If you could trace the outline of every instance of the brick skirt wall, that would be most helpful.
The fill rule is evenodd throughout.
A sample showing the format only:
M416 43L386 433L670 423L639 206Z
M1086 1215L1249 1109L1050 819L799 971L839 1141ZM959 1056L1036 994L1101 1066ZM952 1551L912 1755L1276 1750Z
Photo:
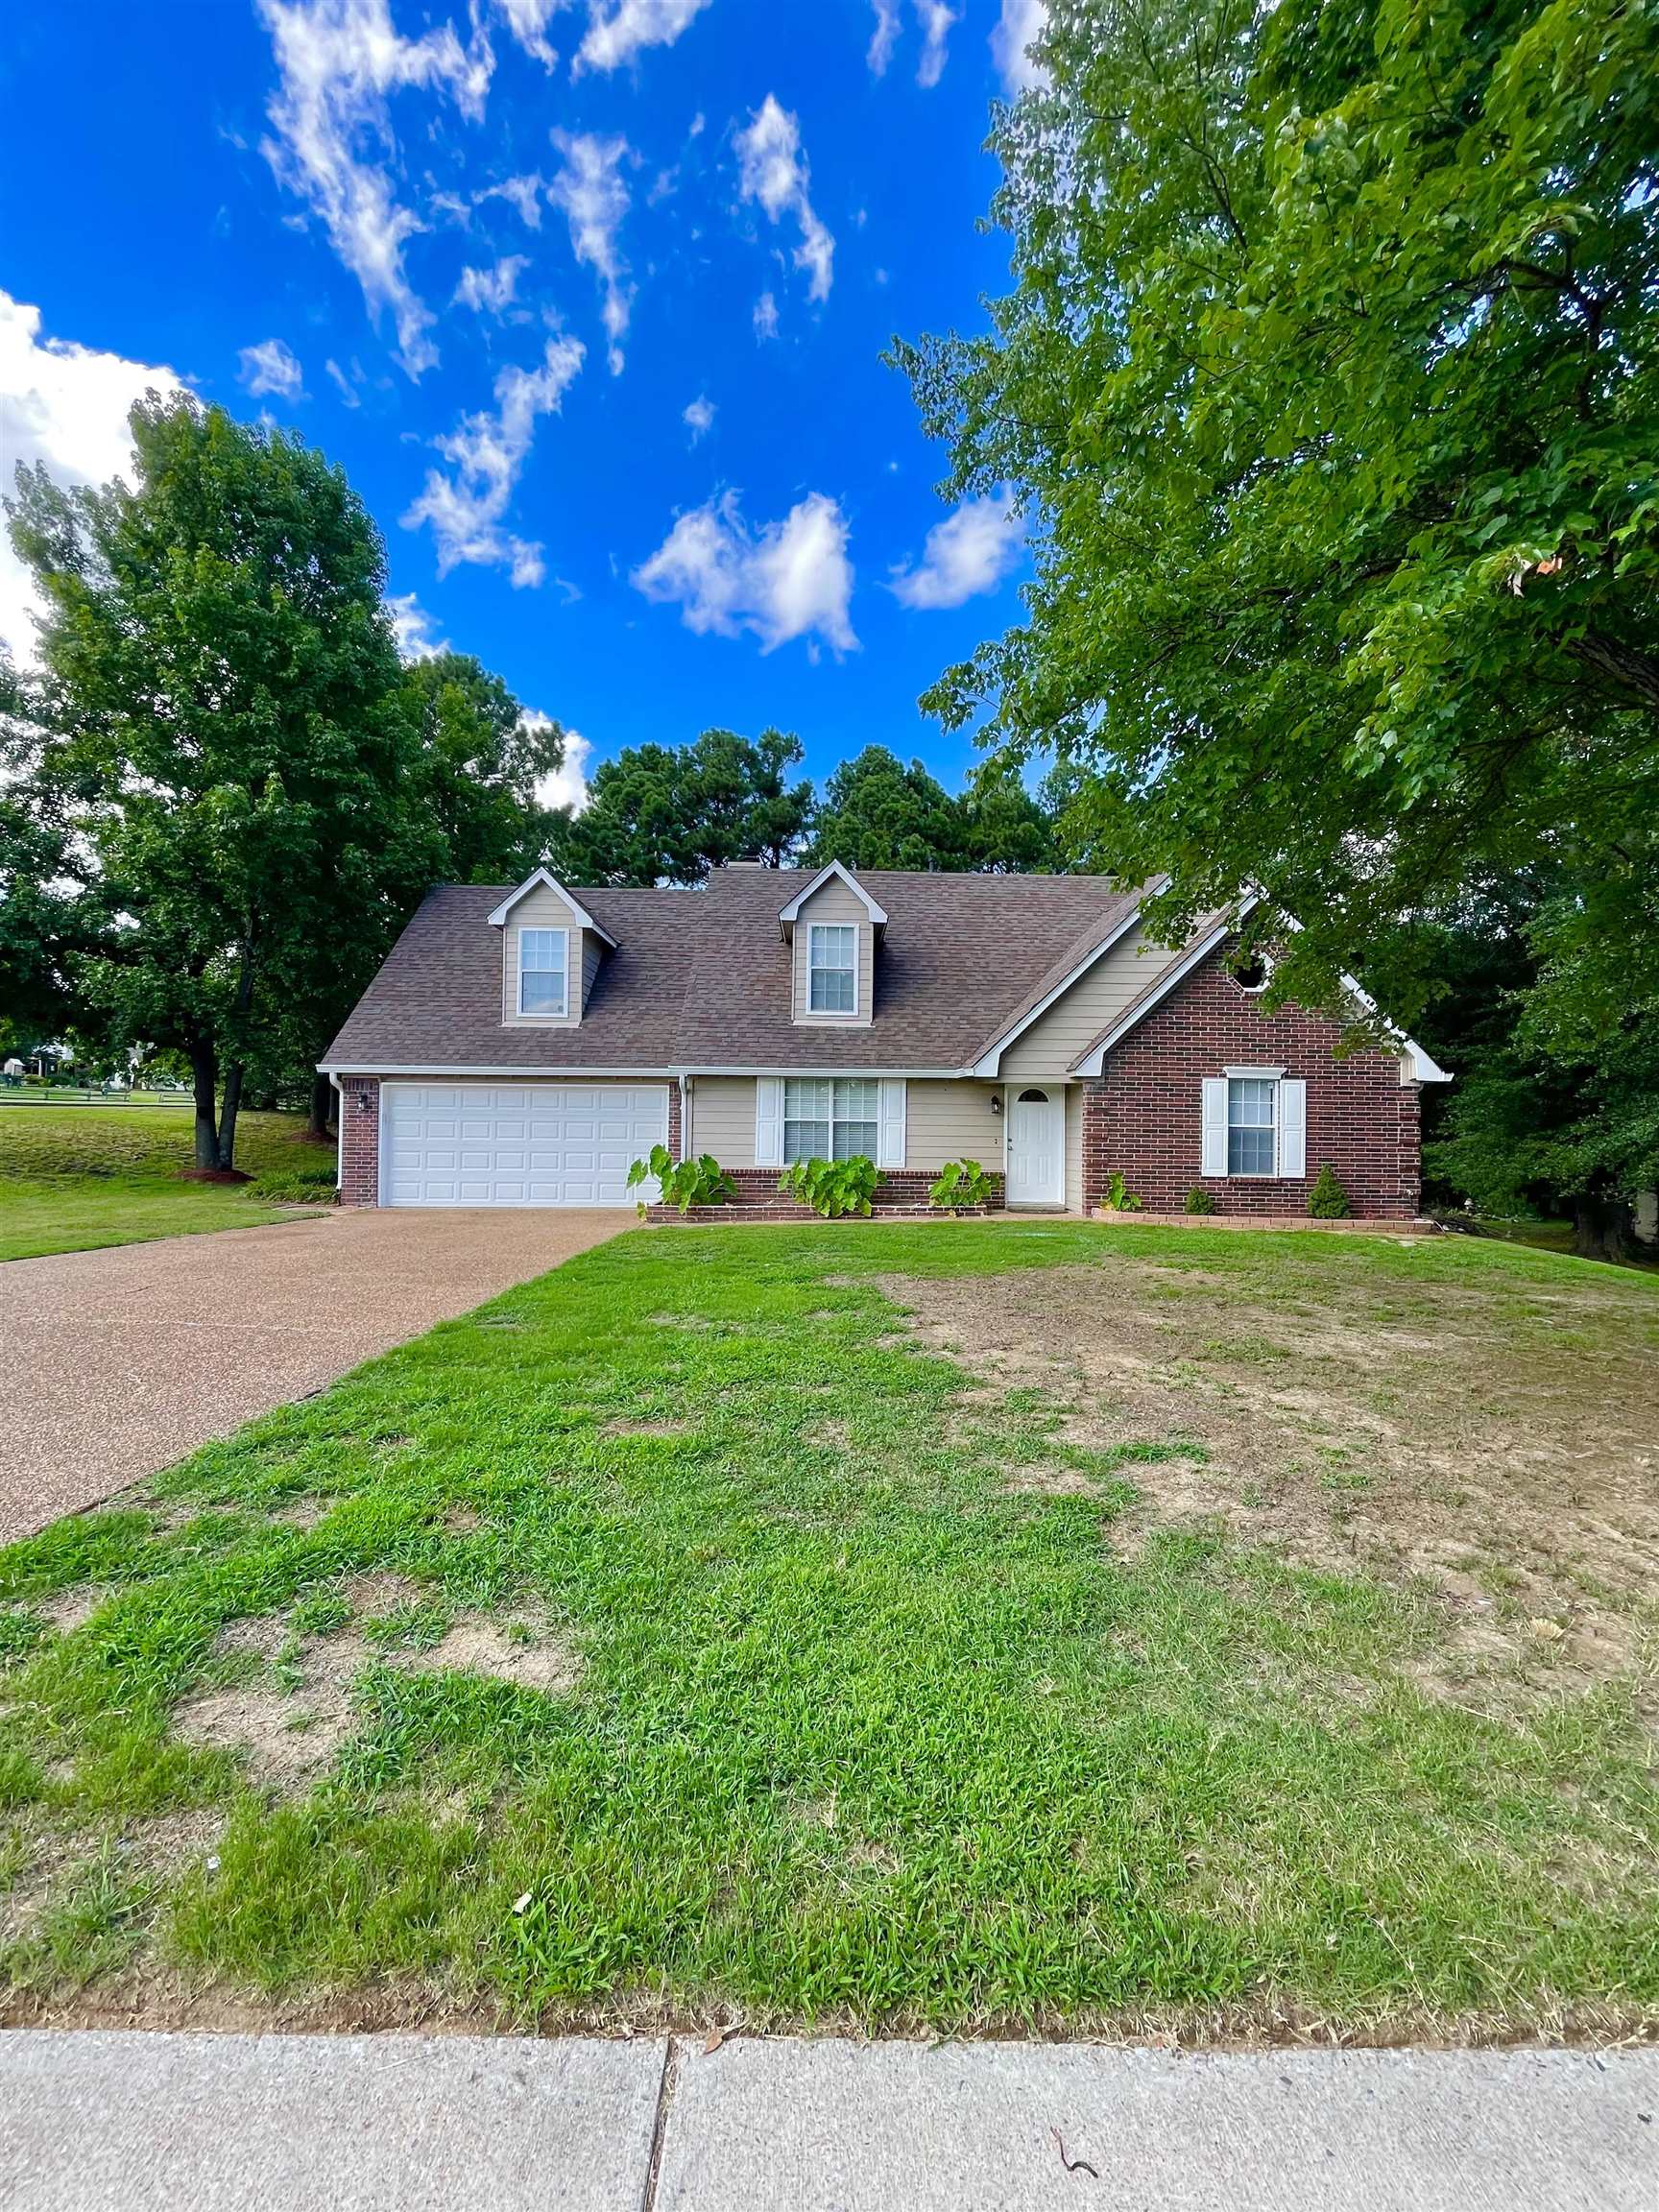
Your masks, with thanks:
M339 1202L344 1207L373 1207L378 1205L379 1077L347 1076L340 1078L341 1173Z
M1084 1085L1083 1163L1085 1209L1099 1205L1116 1170L1148 1212L1180 1213L1191 1189L1202 1187L1213 1195L1218 1214L1303 1215L1311 1184L1326 1162L1333 1164L1357 1216L1410 1218L1420 1210L1420 1087L1400 1081L1398 1055L1376 1050L1336 1058L1340 1024L1294 1006L1270 1015L1230 974L1225 946L1190 974L1106 1056L1103 1075ZM1305 1179L1205 1177L1201 1172L1201 1083L1231 1066L1277 1066L1308 1086Z

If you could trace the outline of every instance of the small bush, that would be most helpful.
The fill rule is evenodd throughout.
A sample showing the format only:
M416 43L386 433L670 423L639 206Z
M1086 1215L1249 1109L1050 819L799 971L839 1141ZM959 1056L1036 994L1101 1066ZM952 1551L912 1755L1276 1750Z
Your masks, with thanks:
M825 1218L837 1218L850 1214L870 1216L878 1174L874 1162L864 1156L855 1156L842 1163L815 1159L792 1164L779 1180L779 1191L808 1207Z
M1126 1213L1139 1211L1142 1208L1141 1198L1127 1190L1124 1178L1120 1171L1113 1171L1103 1202L1108 1211Z
M1352 1210L1348 1196L1332 1164L1327 1163L1322 1168L1309 1195L1307 1212L1310 1217L1328 1219L1351 1217Z
M332 1202L336 1186L336 1169L332 1161L288 1164L265 1169L245 1186L245 1194L255 1202L281 1204L320 1204Z
M1186 1214L1206 1216L1214 1214L1216 1211L1215 1199L1213 1193L1203 1187L1194 1187L1188 1192L1185 1204Z
M971 1159L947 1163L928 1193L929 1205L937 1209L948 1210L988 1206L992 1201L993 1186L980 1163Z
M735 1184L713 1156L707 1154L677 1163L661 1144L654 1146L648 1160L636 1160L630 1166L626 1186L633 1189L653 1178L659 1183L661 1204L675 1206L683 1216L694 1206L711 1206L726 1203L738 1195ZM637 1212L642 1218L648 1210L644 1200L637 1203Z

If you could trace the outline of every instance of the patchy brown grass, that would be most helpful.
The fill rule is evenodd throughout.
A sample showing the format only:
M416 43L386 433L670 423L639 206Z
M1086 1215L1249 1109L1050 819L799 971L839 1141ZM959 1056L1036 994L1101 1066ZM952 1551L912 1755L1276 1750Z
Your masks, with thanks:
M1620 1284L1603 1290L1593 1277L1565 1290L1498 1279L1487 1287L1428 1279L1408 1286L1360 1271L1312 1301L1200 1266L1123 1258L1111 1267L1057 1266L995 1276L884 1277L881 1287L908 1312L915 1338L963 1364L1000 1394L1032 1389L1062 1412L1061 1442L1098 1451L1170 1435L1193 1439L1208 1456L1126 1467L1141 1502L1112 1524L1115 1540L1133 1551L1152 1527L1202 1522L1316 1568L1368 1572L1428 1592L1442 1617L1442 1652L1423 1670L1427 1685L1458 1697L1568 1689L1655 1666L1654 1598L1659 1591L1659 1354ZM1066 1496L1087 1487L1087 1477L1058 1469L1015 1472L1008 1487Z

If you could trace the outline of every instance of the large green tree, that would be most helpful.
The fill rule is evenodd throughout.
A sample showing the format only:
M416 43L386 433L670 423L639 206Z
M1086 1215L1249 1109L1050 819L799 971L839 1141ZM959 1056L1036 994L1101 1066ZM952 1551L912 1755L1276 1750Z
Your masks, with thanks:
M239 425L220 410L151 397L132 411L132 482L65 491L39 469L19 469L10 528L46 603L36 672L8 725L14 795L42 832L68 830L59 856L80 886L62 934L62 960L77 993L109 1036L184 1052L194 1073L197 1164L229 1169L244 1082L294 1008L321 1004L352 962L373 957L444 862L444 840L429 811L407 801L421 781L420 729L382 604L383 556L378 535L341 473L289 434Z
M683 748L652 744L627 748L597 768L584 811L556 825L550 843L550 864L571 882L625 885L697 884L716 866L750 856L772 866L783 866L798 851L811 807L811 783L789 779L804 756L797 737L769 728L753 740L714 728Z
M469 656L446 650L410 663L404 680L420 715L420 796L444 841L445 873L452 881L521 880L541 861L560 817L540 795L565 757L565 732L555 720L526 712L501 678Z
M1539 870L1560 888L1539 929L1537 1033L1550 1048L1621 1067L1639 1010L1659 997L1659 51L1652 0L1363 0L1341 10L1315 0L1049 0L1043 88L998 115L993 139L1005 170L994 215L1012 233L1015 281L984 334L899 347L928 427L950 445L952 495L1010 484L1029 521L1036 576L1026 622L945 676L928 702L953 726L977 718L1002 761L1051 758L1070 796L1063 827L1080 859L1136 878L1168 876L1161 915L1170 933L1252 881L1266 893L1262 927L1299 923L1277 978L1284 992L1330 1003L1356 964L1391 1012L1412 1021L1435 993L1431 921L1478 884Z
M1050 868L1058 864L1052 824L1019 782L1002 777L980 778L961 796L950 794L917 758L904 764L887 748L872 745L834 769L814 810L805 859L816 866L836 858L852 868L1000 872Z

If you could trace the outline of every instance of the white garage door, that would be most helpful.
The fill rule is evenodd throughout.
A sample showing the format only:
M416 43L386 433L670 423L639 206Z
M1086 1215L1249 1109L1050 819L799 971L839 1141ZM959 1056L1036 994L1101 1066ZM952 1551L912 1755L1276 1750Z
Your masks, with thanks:
M399 1083L383 1086L380 1185L382 1205L397 1207L534 1207L621 1206L652 1192L627 1190L629 1165L667 1140L666 1085L507 1084L431 1085Z

